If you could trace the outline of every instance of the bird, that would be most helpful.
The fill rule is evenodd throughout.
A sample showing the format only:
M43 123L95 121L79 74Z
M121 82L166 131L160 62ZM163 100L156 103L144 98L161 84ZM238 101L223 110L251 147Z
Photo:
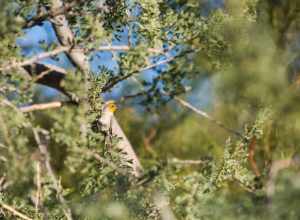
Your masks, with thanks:
M116 102L113 100L108 100L103 106L102 110L102 114L100 120L101 125L104 131L109 131L112 127L112 120L114 116L114 114L118 109Z
M122 151L126 154L122 156L128 161L131 161L131 165L133 173L136 177L141 175L143 169L138 157L137 156L132 146L125 133L119 124L114 115L114 114L118 109L118 107L115 101L111 100L109 100L103 105L101 119L100 117L100 122L102 129L104 132L108 132L112 134L119 139L117 145L118 148L122 150Z

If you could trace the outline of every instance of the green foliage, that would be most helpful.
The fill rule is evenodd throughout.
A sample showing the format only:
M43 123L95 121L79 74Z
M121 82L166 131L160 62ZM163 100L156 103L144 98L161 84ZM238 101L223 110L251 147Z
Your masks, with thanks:
M104 43L120 37L118 32L124 25L136 38L130 48L116 57L121 71L115 73L100 67L97 75L80 71L69 71L59 85L64 93L62 101L67 101L62 107L40 111L24 112L22 107L34 104L39 91L35 85L36 81L19 68L5 70L1 67L10 65L9 61L22 60L14 43L22 28L35 23L34 18L49 9L51 1L0 1L0 75L0 219L17 219L16 214L7 205L33 219L65 219L70 208L74 219L105 219L110 220L145 219L188 219L299 219L299 160L297 154L299 150L299 90L296 84L289 85L286 73L297 54L293 48L295 37L289 37L299 30L299 5L293 1L282 1L234 0L225 2L223 7L203 17L200 12L206 1L184 0L158 1L154 0L130 1L65 1L74 6L65 12L71 28L76 34L73 46L84 48L86 52L94 51ZM150 111L136 113L133 109L123 109L117 116L140 157L145 168L143 175L137 178L132 173L131 161L124 158L125 152L115 146L119 140L108 130L103 129L100 119L103 113L103 93L119 82L129 78L136 75L141 95L139 102ZM209 76L215 91L211 115L242 134L238 137L230 134L210 122L175 107L173 102L166 106L157 105L169 102L174 96L187 92L187 81L197 81ZM177 48L173 60L162 69L158 69L153 81L149 82L138 77L139 72L150 65L149 59L160 58L152 49L159 50L158 54L165 53L164 44L167 48Z

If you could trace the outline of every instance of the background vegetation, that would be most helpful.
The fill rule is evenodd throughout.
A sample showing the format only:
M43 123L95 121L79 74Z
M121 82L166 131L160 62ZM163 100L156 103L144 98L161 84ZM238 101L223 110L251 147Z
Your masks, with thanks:
M0 219L160 219L164 220L185 219L299 219L300 213L298 206L300 199L299 150L300 139L299 54L300 2L293 0L227 0L223 1L195 0L91 0L87 1L75 0L0 0ZM100 120L106 99L115 99L120 108L116 116L144 167L140 174L134 173L134 158L128 160L116 135L109 130L104 130ZM49 35L41 36L43 27ZM35 27L38 31L28 36Z

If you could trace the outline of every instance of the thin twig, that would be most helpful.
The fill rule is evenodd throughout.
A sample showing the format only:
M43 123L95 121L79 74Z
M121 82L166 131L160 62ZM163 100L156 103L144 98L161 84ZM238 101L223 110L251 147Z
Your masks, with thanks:
M116 46L110 45L108 46L101 46L94 50L101 51L127 51L133 49L135 49L131 47L126 45L122 45ZM164 53L164 51L160 49L154 48L147 48L146 50L151 53L165 54Z
M63 190L59 181L57 178L50 162L50 155L48 151L47 146L42 143L38 132L36 128L32 128L35 140L41 153L43 154L45 158L44 163L45 161L45 166L50 177L57 194L59 202L61 203L63 207L63 211L65 215L68 220L73 220L71 209L68 206L67 202L63 196L62 193Z
M229 128L221 122L217 120L211 116L206 112L197 108L190 103L177 96L174 96L174 100L176 101L183 106L191 110L201 116L204 117L213 123L224 129L229 132L232 133L241 138L243 138L243 135L239 132L233 129ZM138 81L136 77L133 77L133 80L139 84L141 86L142 86L140 82ZM164 95L168 95L167 93L163 92ZM171 59L170 57L169 59Z
M45 76L51 73L52 71L52 69L48 69L44 71L40 73L40 74L33 78L33 81L36 82L41 79Z
M67 74L67 71L63 68L55 65L44 63L40 64L50 69L50 71L55 71L60 73L61 74ZM43 74L42 72L41 74Z
M173 158L173 159L169 161L169 163L176 164L191 165L196 165L205 164L209 161L207 160L182 160L175 158Z
M14 208L0 201L0 206L2 207L13 214L13 215L25 220L33 220L33 219L18 211Z
M11 62L7 65L0 67L0 71L6 71L12 69L23 67L29 65L30 65L39 61L45 58L46 58L57 55L58 54L70 50L70 47L58 47L52 51L46 52L41 53L27 60L20 62Z
M138 70L132 71L134 72L129 73L126 75L119 78L117 78L106 85L102 88L103 93L104 92L112 88L117 84L139 73L144 71L149 70L156 67L160 65L166 64L174 60L177 57L171 57L169 58L159 62L157 62L148 66L142 68Z
M174 99L183 106L191 110L197 114L207 119L213 123L224 129L229 132L236 135L237 136L241 138L243 138L243 135L239 132L233 129L229 128L221 122L217 120L204 111L199 109L195 107L190 103L182 99L177 96L175 96Z

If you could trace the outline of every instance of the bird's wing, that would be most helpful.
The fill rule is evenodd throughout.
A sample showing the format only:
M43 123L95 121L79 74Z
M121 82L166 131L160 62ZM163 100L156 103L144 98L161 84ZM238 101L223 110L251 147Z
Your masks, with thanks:
M132 146L118 122L112 112L107 111L109 110L104 110L101 117L100 121L104 129L105 130L107 131L111 130L112 134L120 139L117 143L117 147L127 154L124 155L124 156L126 160L130 160L132 161L132 165L133 173L136 177L140 176L140 175L142 171L142 167L140 162L135 152L134 151Z
M139 176L141 175L142 171L142 167L140 162L136 154L133 149L132 145L131 144L127 138L124 132L120 126L118 122L115 117L116 116L112 116L111 121L111 125L112 133L121 139L119 141L116 146L124 151L125 151L126 155L125 154L126 159L131 160L132 160L132 162L133 174L138 177Z

